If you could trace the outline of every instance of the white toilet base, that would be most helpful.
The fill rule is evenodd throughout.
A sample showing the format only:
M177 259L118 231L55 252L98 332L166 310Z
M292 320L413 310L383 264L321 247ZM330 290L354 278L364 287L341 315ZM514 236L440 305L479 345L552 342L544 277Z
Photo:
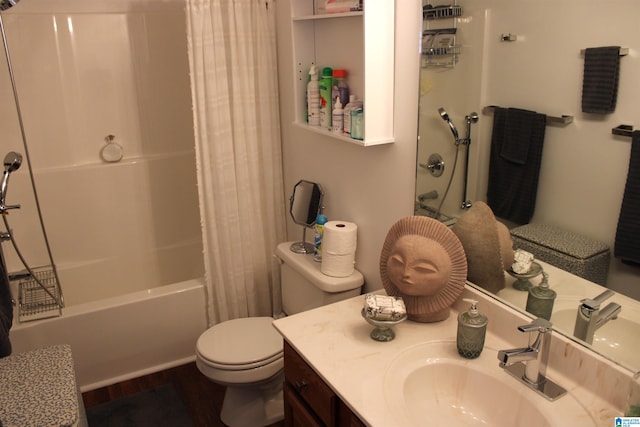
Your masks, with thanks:
M229 427L252 427L265 426L283 420L284 416L284 407L282 386L283 376L281 373L275 382L270 382L261 386L253 387L239 386L227 386L220 416L222 421Z

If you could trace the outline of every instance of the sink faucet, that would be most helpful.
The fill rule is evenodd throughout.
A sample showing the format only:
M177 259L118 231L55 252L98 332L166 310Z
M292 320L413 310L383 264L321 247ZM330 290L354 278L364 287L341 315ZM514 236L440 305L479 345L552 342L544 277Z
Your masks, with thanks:
M622 308L618 303L611 302L600 311L600 305L607 299L616 294L611 290L607 290L592 299L587 298L580 301L580 305L577 311L576 320L574 330L574 336L590 344L593 344L594 335L595 331L612 319L616 319Z
M529 333L529 343L527 347L503 350L498 351L498 357L501 367L510 374L549 400L555 400L565 394L566 390L555 383L546 376L552 327L550 322L542 318L538 318L529 324L517 327L519 331ZM537 333L534 338L533 333Z

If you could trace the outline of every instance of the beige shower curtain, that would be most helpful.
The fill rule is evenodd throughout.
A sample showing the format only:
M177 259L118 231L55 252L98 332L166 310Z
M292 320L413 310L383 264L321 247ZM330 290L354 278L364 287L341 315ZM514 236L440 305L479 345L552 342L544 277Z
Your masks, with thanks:
M278 96L274 0L187 0L188 39L196 149L197 170L204 249L208 312L211 325L231 318L272 315L273 311L279 312L280 293L277 267L273 255L276 245L285 239L285 214L282 175Z

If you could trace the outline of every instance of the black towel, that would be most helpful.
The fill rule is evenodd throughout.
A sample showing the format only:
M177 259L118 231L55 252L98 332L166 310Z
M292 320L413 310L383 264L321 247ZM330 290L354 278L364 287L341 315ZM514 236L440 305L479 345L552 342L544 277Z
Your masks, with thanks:
M496 216L520 224L527 224L533 215L535 207L539 175L546 125L546 116L535 112L513 108L505 108L495 107L492 139L491 145L487 203L491 208Z
M10 356L12 349L9 337L9 332L11 328L13 319L13 308L12 299L9 286L9 281L6 269L4 258L0 247L0 357Z
M611 113L615 110L617 98L619 76L620 50L620 46L610 46L606 47L590 48L585 49L584 67L582 97L582 112L589 113L606 114Z
M616 232L616 236L614 250L614 255L619 258L624 262L636 264L640 265L640 131L637 130L632 133L632 142L628 173Z

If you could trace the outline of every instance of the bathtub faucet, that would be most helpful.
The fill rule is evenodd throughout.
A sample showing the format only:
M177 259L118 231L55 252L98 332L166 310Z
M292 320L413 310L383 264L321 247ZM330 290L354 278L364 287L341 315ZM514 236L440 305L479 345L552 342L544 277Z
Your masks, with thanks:
M611 290L607 290L592 299L587 298L580 301L580 305L577 311L576 320L574 330L574 336L590 344L594 343L593 342L595 331L601 327L610 320L616 319L622 308L618 303L611 302L601 310L600 305L607 299L616 294Z

